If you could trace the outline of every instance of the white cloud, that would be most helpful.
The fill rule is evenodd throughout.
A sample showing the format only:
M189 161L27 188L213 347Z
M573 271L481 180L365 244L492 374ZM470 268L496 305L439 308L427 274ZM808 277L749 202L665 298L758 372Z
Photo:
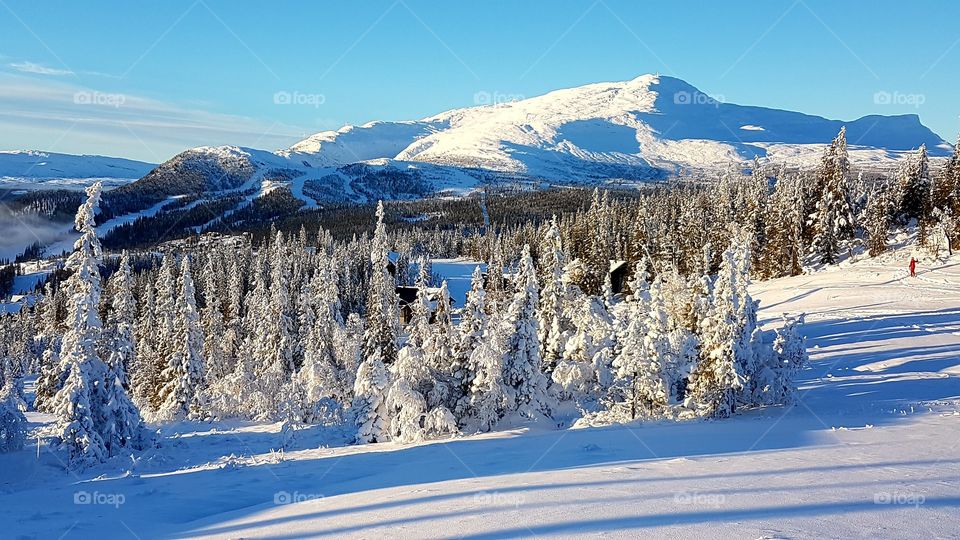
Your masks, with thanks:
M235 145L269 149L284 148L303 138L308 129L235 115L224 114L138 96L93 89L51 79L39 79L0 72L0 149L35 149L68 153L85 153L126 157L151 162L161 162L188 148L204 145Z
M44 75L57 76L75 75L73 71L66 69L60 69L52 68L28 61L9 63L8 66L20 72Z

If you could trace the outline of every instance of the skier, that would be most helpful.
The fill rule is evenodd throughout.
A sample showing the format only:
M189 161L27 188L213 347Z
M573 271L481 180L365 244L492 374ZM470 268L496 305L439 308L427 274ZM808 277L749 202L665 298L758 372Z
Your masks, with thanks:
M912 277L916 277L916 259L912 256L909 263L910 276Z

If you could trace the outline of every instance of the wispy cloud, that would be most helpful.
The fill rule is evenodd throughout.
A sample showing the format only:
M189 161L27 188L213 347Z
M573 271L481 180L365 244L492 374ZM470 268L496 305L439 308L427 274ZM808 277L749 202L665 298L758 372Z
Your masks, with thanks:
M61 69L53 68L29 61L8 63L9 67L21 72L34 74L54 76L65 76L74 75L73 71L66 69Z
M236 145L268 149L285 148L313 130L241 116L214 112L195 106L186 106L135 95L98 90L60 80L43 79L0 72L0 149L35 149L71 153L88 153L128 157L151 162L162 162L184 149L204 145ZM55 148L48 147L52 141L58 141Z

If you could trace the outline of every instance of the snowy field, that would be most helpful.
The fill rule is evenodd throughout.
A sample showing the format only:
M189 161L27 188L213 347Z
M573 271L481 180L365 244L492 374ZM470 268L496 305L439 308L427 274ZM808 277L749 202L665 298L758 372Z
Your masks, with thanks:
M781 313L808 313L805 328L813 366L801 374L801 399L795 407L748 411L728 420L563 430L533 425L481 436L415 445L343 446L343 434L322 427L282 433L280 424L181 424L163 429L161 447L135 459L119 459L81 473L70 474L42 442L18 453L0 455L0 511L4 538L134 538L463 537L467 538L604 536L618 538L960 538L960 256L944 263L921 262L917 279L906 276L906 250L881 261L867 260L807 275L758 283L752 292L761 300L761 323L776 324ZM29 418L36 428L50 418L34 412Z

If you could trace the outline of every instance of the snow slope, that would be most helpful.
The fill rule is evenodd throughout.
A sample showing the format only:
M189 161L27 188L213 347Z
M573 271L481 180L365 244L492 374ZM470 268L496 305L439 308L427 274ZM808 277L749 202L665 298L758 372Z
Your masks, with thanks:
M323 203L416 197L435 192L468 192L481 183L595 183L610 180L643 181L698 171L711 172L758 157L797 167L816 166L827 143L846 125L852 163L875 168L889 168L905 153L926 144L932 156L947 155L952 147L921 123L916 115L868 116L848 123L784 110L736 105L716 100L680 79L656 75L644 75L628 81L591 84L512 102L457 109L415 121L375 122L317 133L285 149L273 152L228 146L195 148L175 156L137 183L147 191L163 191L166 195L185 194L190 189L223 189L224 178L234 187L255 172L266 177L281 176L273 185L285 184L310 207Z
M789 111L720 102L678 78L646 74L630 81L592 84L507 103L453 110L415 122L382 122L317 134L293 146L287 153L307 155L315 164L330 165L377 158L385 158L514 173L555 180L576 180L614 177L647 178L682 169L709 169L757 156L777 158L803 154L805 165L821 155L819 146L830 141L843 125L847 127L854 160L895 159L899 153L926 144L936 156L950 149L941 138L922 125L916 115L865 117L848 123Z
M69 188L78 189L102 179L106 185L120 185L140 178L147 174L156 165L127 159L88 155L75 155L34 151L0 151L0 188L31 189Z
M745 412L729 420L558 430L532 426L461 439L406 446L387 444L344 448L342 434L330 428L310 428L285 437L275 424L181 424L163 428L163 447L136 459L121 460L75 475L62 471L58 458L44 446L0 457L0 499L6 536L17 538L166 538L439 537L494 538L526 536L637 538L955 538L960 530L960 266L960 256L944 263L921 262L917 279L905 276L907 250L881 260L865 260L807 275L758 283L752 290L762 302L761 323L776 324L780 314L805 312L813 365L801 375L801 398L797 406ZM36 426L50 419L44 415L29 415Z

